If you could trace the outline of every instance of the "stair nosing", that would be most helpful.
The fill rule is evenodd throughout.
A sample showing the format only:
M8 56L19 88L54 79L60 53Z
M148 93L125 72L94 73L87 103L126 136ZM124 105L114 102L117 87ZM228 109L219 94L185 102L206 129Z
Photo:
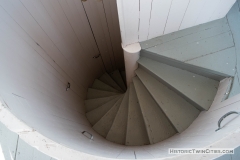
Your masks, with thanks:
M173 91L183 98L188 102L190 103L199 110L204 111L207 109L203 109L200 105L196 103L185 95L173 87L173 86L166 82L155 74L146 68L144 66L140 65L142 67L138 67L141 68L152 76L156 79L158 80L166 86L171 90Z
M93 129L95 125L97 125L99 121L101 121L113 109L113 107L115 107L115 105L116 105L121 102L123 98L123 95L117 100L116 103L92 126ZM107 136L112 126L112 124L109 130L108 131ZM120 105L117 112L119 111ZM116 115L115 116L116 117ZM116 113L117 114L117 113ZM115 119L115 118L114 118ZM113 121L114 122L114 121ZM113 123L112 123L113 124ZM106 138L106 137L105 138Z
M106 84L108 84L109 86L113 87L113 88L117 89L118 91L120 91L120 92L124 92L121 87L114 80L108 73L104 73L101 77L97 78L102 81L101 79L104 74L109 78L110 78L111 80L114 83L115 87L107 83ZM117 87L117 88L114 88ZM104 83L105 83L105 82Z
M163 112L167 117L174 127L178 133L180 133L184 130L181 129L182 127L178 130L177 127L174 125L175 123L169 116L166 112L157 101L156 98L155 96L154 98L152 91L151 93L147 87L146 87L150 94L159 106ZM182 99L188 103L194 108L199 111L200 114L200 110L199 110L190 103L183 98L173 91L171 92L173 92L178 96L182 98ZM144 85L145 87L145 85L141 78L139 76L139 78ZM149 74L151 76L148 72L145 73ZM138 77L138 73L136 73L137 75ZM142 70L141 67L140 70ZM144 69L143 72L145 72ZM194 121L196 119L195 117ZM153 78L155 79L154 76ZM167 88L170 90L168 87ZM159 83L161 83L160 81ZM179 130L181 130L180 132ZM156 80L157 82L157 79Z
M123 101L126 95L127 97L127 94L126 93L130 91L129 90L128 88L126 92L125 91L125 95L124 95L121 103L118 111L115 117L111 127L106 137L106 140L108 136L110 131L111 131L112 128L114 123L115 123L117 116L119 113L119 111L122 106ZM128 98L129 100L129 92L128 94L127 100ZM128 117L128 111L127 113L127 119ZM126 125L126 131L127 129L127 123ZM125 140L126 138L126 132L125 134ZM128 105L127 107L127 112L128 110ZM125 143L124 142L124 144L125 144Z
M113 92L118 93L122 93L113 87L105 83L98 79L95 79L93 83L91 88L104 91ZM93 85L97 82L95 81L100 81L98 82L102 83L111 89L113 90L111 91L98 88L94 88L94 86Z

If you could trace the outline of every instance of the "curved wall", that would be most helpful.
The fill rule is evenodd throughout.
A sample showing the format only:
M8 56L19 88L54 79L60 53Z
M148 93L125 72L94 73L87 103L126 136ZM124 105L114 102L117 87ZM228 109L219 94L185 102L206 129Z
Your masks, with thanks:
M34 116L30 117L26 112L21 114L27 116L29 121L27 123L20 114L16 117L12 115L14 107L14 102L9 99L10 96L4 95L4 99L1 98L1 102L5 105L0 106L0 134L1 148L7 160L10 157L15 157L20 160L31 159L39 159L43 160L52 159L104 159L163 159L167 158L174 159L211 159L219 156L222 154L206 155L201 154L195 155L172 155L168 154L168 148L189 148L193 147L208 148L235 148L239 146L239 116L233 115L225 119L222 124L223 128L217 132L215 131L219 117L231 110L240 111L240 95L236 96L221 103L221 101L230 83L228 79L226 79L220 83L220 88L212 106L209 111L202 112L189 128L182 133L174 136L162 142L152 145L132 147L126 146L121 146L107 141L98 136L90 127L82 125L76 125L77 121L71 121L59 118L57 119L46 114L41 118L37 117L41 112L33 112ZM94 137L92 141L80 133L85 130L93 134ZM22 102L19 97L15 105L17 107L21 107ZM29 127L18 119L24 120L30 127ZM58 112L56 116L61 116ZM67 113L61 115L67 116ZM33 125L31 126L31 120ZM34 110L37 111L36 107Z
M85 153L91 158L97 158L101 157L133 159L138 158L160 158L166 156L166 151L169 146L173 146L175 139L170 139L164 143L159 143L155 145L139 147L128 147L115 144L107 141L93 131L85 116L84 105L84 101L87 89L96 77L100 76L105 70L101 59L92 59L97 54L102 53L98 41L95 36L97 31L91 29L84 8L91 8L80 1L74 0L65 1L63 0L20 0L0 0L0 65L0 94L1 100L7 110L28 126L31 131L25 129L17 123L9 124L13 118L6 119L7 115L5 111L1 113L1 119L7 127L18 134L20 138L39 150L59 159L61 154L51 150L45 144L44 148L38 148L36 139L32 139L28 137L33 132L39 133L54 142L53 146L57 144L72 150L66 153ZM92 141L82 134L83 131L87 131L93 134L94 140ZM235 130L237 123L235 123L231 129L221 134L216 141L227 135L224 133ZM214 142L207 140L197 144L203 147ZM233 109L239 109L238 105L239 97L235 97ZM203 113L199 125L205 127L204 115L209 115ZM209 125L210 130L216 126L217 117ZM193 140L185 139L182 143L188 145ZM70 90L66 91L67 83L70 82L71 86ZM228 101L223 104L222 108L232 103ZM197 140L198 133L194 132L195 128L191 131L195 134ZM182 136L177 137L181 141ZM17 157L23 154L16 154ZM40 142L44 143L43 138ZM212 118L205 119L208 121ZM207 139L210 135L205 136ZM95 26L95 30L99 27ZM215 136L211 132L211 136ZM20 143L20 139L16 144ZM100 157L90 156L95 155Z
M12 113L26 124L43 135L59 143L74 149L92 153L92 144L81 132L86 130L94 134L95 147L95 154L109 149L108 153L110 157L114 148L110 146L102 146L102 138L93 132L85 116L84 101L87 90L94 80L106 71L110 71L114 69L113 65L121 69L121 61L117 44L121 47L120 42L120 33L116 33L117 29L109 31L109 36L116 36L112 43L110 43L111 49L103 50L103 46L99 46L104 42L109 44L109 37L103 37L99 33L107 28L101 28L107 21L113 25L116 23L102 15L103 10L103 5L102 1L93 1L83 2L76 0L64 1L66 0L0 0L0 61L1 65L0 70L0 95L5 104ZM97 7L100 24L92 24L94 17L89 16L91 7ZM110 12L111 7L114 7L114 3L109 1L104 1L106 11ZM114 57L110 53L120 59L116 65L110 58ZM102 58L94 59L94 57L100 53L102 54ZM70 90L66 91L68 81L71 86ZM115 22L118 16L114 15L112 18L116 17ZM105 61L109 58L108 65ZM102 43L98 42L101 38Z

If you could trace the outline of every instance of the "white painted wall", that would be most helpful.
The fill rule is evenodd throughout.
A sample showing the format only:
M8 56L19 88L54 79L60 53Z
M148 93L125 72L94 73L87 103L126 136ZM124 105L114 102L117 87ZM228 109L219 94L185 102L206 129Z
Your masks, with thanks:
M176 144L174 137L163 143L159 143L154 145L141 147L129 147L116 144L107 141L93 131L85 116L84 105L84 100L86 93L88 87L94 79L104 71L101 59L92 59L92 56L99 53L92 33L81 1L73 0L0 0L0 93L1 101L4 105L0 110L0 121L8 128L20 136L20 138L32 146L43 152L59 159L71 159L71 157L80 157L84 154L88 158L103 157L97 159L107 159L105 157L116 158L136 158L160 158L166 155L167 146ZM192 144L197 144L190 137L200 140L197 143L199 147L209 145L222 138L239 127L239 119L237 117L234 122L226 126L216 135L213 131L216 127L216 123L219 117L228 110L239 110L239 103L240 97L238 96L218 104L210 111L201 114L198 121L186 131L185 135L178 135L178 144L182 144L188 146ZM94 137L93 142L80 133L83 131L89 131ZM66 92L66 86L69 81L71 84L71 89ZM19 155L23 159L27 159L24 153ZM207 130L210 134L202 135ZM195 125L199 125L197 133ZM25 148L25 154L30 153Z
M24 95L24 99L11 93L1 93L0 104L0 140L4 141L1 143L4 153L14 156L17 151L17 159L21 160L39 158L45 154L48 155L46 159L50 160L49 156L55 159L67 160L76 159L100 159L105 160L110 159L136 159L162 159L169 158L175 160L184 159L190 159L194 160L203 159L213 159L221 155L219 154L199 155L168 155L168 148L189 148L194 147L205 148L235 148L239 146L240 135L239 120L240 116L232 115L224 119L222 123L223 128L217 132L214 131L217 129L217 121L221 116L230 111L240 111L240 94L221 103L222 98L229 87L229 80L225 79L221 83L215 100L209 111L202 112L189 128L182 133L174 136L162 142L152 145L132 147L128 146L123 146L112 143L102 138L90 128L87 123L84 115L80 116L75 112L70 113L71 109L66 106L58 107L46 102L39 105L32 103L34 98L42 98L36 97L36 93L32 97ZM80 133L85 130L93 134L94 138L90 140ZM13 132L6 131L5 127ZM31 99L25 99L26 97ZM17 140L19 135L19 140Z
M89 23L91 24L91 28L94 35L95 40L98 46L99 51L103 60L105 67L106 68L108 72L114 71L116 69L124 69L124 66L123 51L121 47L121 40L119 24L117 9L117 5L115 0L88 0L84 2L82 2L82 3L88 17ZM74 16L77 18L77 15Z
M223 18L227 13L236 1L237 0L213 0L209 1L205 0L133 0L129 1L125 0L117 0L119 18L121 31L122 43L124 47L130 44L140 42L157 37L162 35L167 34L194 26L212 21L218 19Z
M98 32L103 32L106 28L92 32L90 25L93 25L94 19L89 23L86 13L87 8L84 8L83 2L78 0L0 0L0 96L3 100L10 111L22 121L35 130L56 142L65 146L88 153L94 150L98 155L104 152L110 155L120 153L110 144L103 146L103 138L94 133L90 125L85 116L84 100L86 97L87 90L94 80L105 72L104 64L100 58L94 60L93 57L99 54L108 54L99 48L99 43L94 40L98 39ZM119 58L120 57L117 52L121 54L123 59L123 55L121 47L119 28L115 27L117 18L117 10L113 9L115 3L108 1L104 1L106 6L103 9L103 1L94 1L95 5L99 5L102 13L106 9L110 15L102 15L102 20L109 33L108 37L103 37L105 42L105 40L114 37L113 42L107 45L112 46L110 53ZM91 132L94 136L95 147L92 148L92 142L80 133L85 130ZM118 67L122 65L119 59L119 63L114 64L114 61L109 61L110 65L114 65ZM66 91L67 83L70 82L71 86L70 90ZM114 68L110 67L105 70L110 71Z

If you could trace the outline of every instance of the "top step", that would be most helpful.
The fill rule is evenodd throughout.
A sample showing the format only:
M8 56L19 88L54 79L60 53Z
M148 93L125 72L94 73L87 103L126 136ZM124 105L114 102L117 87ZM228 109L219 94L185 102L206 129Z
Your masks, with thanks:
M141 51L141 56L143 56L159 62L163 63L182 69L213 79L220 81L227 77L234 76L235 72L234 67L236 64L235 51L235 47L233 38L227 19L223 18L209 23L193 27L158 37L142 42L141 43L142 50Z
M156 78L164 84L173 90L193 105L200 110L208 110L210 107L213 101L218 89L219 82L199 75L192 73L188 71L173 67L153 60L143 57L141 57L138 61L139 65L140 63L140 68L144 69L146 71Z

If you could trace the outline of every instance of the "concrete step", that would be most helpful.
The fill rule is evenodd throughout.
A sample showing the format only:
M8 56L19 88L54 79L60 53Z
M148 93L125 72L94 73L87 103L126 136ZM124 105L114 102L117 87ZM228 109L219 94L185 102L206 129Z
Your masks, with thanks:
M115 70L114 72L110 73L110 75L115 82L120 86L123 91L126 91L126 87L124 82L119 71L120 70Z
M119 93L121 92L117 90L103 82L97 79L95 79L94 84L93 82L92 88L105 91L114 92Z
M113 80L109 74L106 73L104 74L98 79L105 83L114 88L121 92L123 92L123 91L119 85Z
M86 111L87 112L89 112L108 102L117 97L121 95L115 95L117 96L112 96L108 97L100 98L85 100L84 105L85 103Z
M152 144L162 141L172 136L177 133L175 129L169 120L156 102L152 97L146 88L137 76L133 78L133 83L135 87L140 106L147 131L150 142Z
M108 102L93 110L87 113L86 114L87 118L92 125L96 124L107 112L111 109L114 105L122 96L119 96L115 98Z
M135 72L141 81L147 89L151 95L171 122L177 131L180 133L190 126L190 124L196 119L200 112L200 111L180 96L152 76L139 67Z
M133 84L131 82L129 90L129 100L128 119L127 127L126 140L126 145L137 146L150 144L146 128L141 111L136 93L135 89Z
M97 89L89 88L87 94L87 99L91 99L100 98L112 96L116 95L120 95L120 93L106 91L98 90Z
M123 97L123 95L114 105L98 122L93 126L93 129L101 135L101 136L106 137L112 125L116 115L118 111L122 101Z
M173 90L200 110L208 110L212 103L217 92L218 87L219 83L218 81L207 78L206 77L195 74L188 71L173 67L144 57L141 57L138 61L140 68L142 68L146 71L152 75L162 83Z
M106 139L115 143L121 144L125 145L126 139L127 124L128 116L128 112L129 94L129 90L127 90L125 94L121 104L118 112L112 125L111 129L110 129L108 134L106 138Z

